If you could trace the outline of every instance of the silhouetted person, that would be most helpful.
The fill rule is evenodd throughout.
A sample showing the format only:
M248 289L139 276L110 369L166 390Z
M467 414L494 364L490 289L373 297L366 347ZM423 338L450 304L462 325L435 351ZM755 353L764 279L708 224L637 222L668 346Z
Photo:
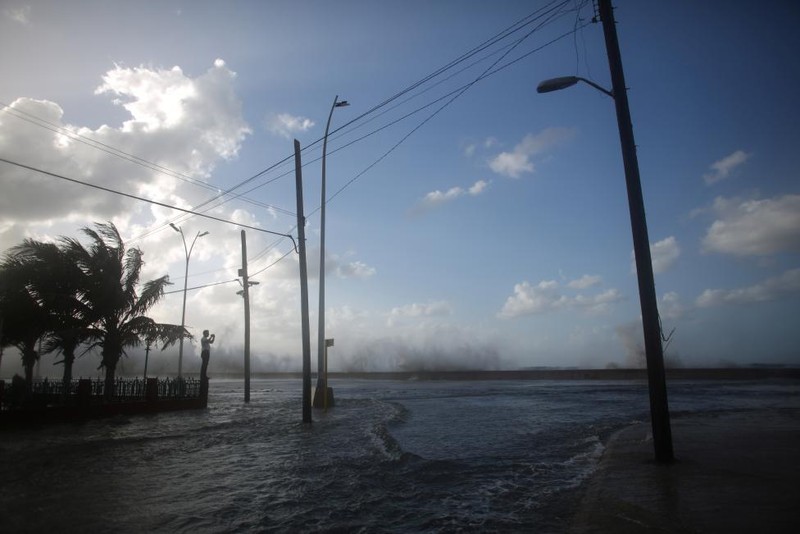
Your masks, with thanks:
M210 347L213 343L215 339L215 334L210 335L208 330L203 330L203 336L201 339L201 357L202 361L201 374L201 381L207 378L207 370L210 357Z

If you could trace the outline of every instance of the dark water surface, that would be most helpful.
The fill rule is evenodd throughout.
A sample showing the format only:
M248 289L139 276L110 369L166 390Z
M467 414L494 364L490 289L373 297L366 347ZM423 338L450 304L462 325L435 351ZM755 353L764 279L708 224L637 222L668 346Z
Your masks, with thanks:
M580 484L594 471L606 440L615 429L649 417L646 383L582 381L428 381L342 380L334 382L337 406L326 412L315 410L313 426L301 424L301 381L292 379L254 380L250 405L244 405L241 381L212 381L208 410L98 420L85 423L0 431L0 531L137 532L225 532L240 531L297 532L430 532L487 531L561 532L567 529L581 494ZM669 384L672 413L800 408L800 387L794 381L750 382L693 381Z

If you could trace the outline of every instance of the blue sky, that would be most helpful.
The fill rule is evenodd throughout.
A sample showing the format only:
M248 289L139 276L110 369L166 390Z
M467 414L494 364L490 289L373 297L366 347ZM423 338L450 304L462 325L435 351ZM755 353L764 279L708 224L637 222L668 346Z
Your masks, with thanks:
M320 187L320 139L335 94L352 105L334 110L328 157L327 256L326 335L336 339L330 368L376 370L421 368L637 365L641 351L641 323L619 139L612 99L586 85L538 96L535 85L551 76L578 75L611 87L601 25L592 23L592 2L534 1L68 2L3 2L0 8L0 103L0 158L174 205L192 208L291 156L295 137L303 147L313 346L316 342ZM663 328L674 333L666 352L669 364L692 366L761 363L799 364L800 260L800 164L797 103L800 7L794 2L671 2L669 6L619 0L616 15L640 164ZM183 287L184 254L179 236L165 224L178 223L190 237L207 230L192 253L188 286L210 286L189 292L186 323L197 336L206 327L216 332L218 365L236 368L241 355L243 310L235 279L241 258L239 228L112 195L1 163L0 250L29 237L52 239L98 221L113 220L129 243L145 251L147 278L169 274L176 291ZM250 271L260 284L253 288L253 352L256 370L296 370L301 363L298 257L287 239L247 230ZM292 160L235 190L246 195L212 208L212 215L280 233L297 234ZM533 13L531 24L375 111L367 112ZM181 291L167 295L153 313L160 321L180 323ZM162 167L163 173L109 154L114 148ZM175 366L176 348L155 357L165 372ZM200 367L192 345L187 365ZM455 91L466 91L434 115ZM129 369L141 364L133 353ZM476 82L483 73L505 67Z

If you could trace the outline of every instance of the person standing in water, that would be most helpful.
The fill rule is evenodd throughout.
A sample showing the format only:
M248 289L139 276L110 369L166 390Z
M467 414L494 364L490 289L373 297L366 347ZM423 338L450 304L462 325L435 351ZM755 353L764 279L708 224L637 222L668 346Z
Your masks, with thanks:
M201 374L201 380L207 379L207 370L210 357L210 348L213 343L215 339L215 334L209 334L208 330L203 330L203 336L201 340L201 357L202 361Z

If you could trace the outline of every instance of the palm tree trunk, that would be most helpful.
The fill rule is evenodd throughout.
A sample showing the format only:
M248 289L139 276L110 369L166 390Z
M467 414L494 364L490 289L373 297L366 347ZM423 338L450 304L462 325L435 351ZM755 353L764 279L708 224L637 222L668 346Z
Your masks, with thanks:
M23 364L25 376L26 388L26 396L30 396L32 392L33 374L34 367L38 358L38 354L35 350L27 349L23 349Z
M112 364L114 365L106 364L105 368L106 372L104 388L104 394L107 401L110 401L113 397L114 393L115 379L115 371L116 363Z
M33 363L29 363L25 362L23 366L24 367L26 396L29 396L32 392L33 369L34 365Z
M63 390L64 402L69 398L71 392L70 389L72 377L72 371L73 365L75 358L74 354L69 354L65 353L63 362L64 366L63 381Z

